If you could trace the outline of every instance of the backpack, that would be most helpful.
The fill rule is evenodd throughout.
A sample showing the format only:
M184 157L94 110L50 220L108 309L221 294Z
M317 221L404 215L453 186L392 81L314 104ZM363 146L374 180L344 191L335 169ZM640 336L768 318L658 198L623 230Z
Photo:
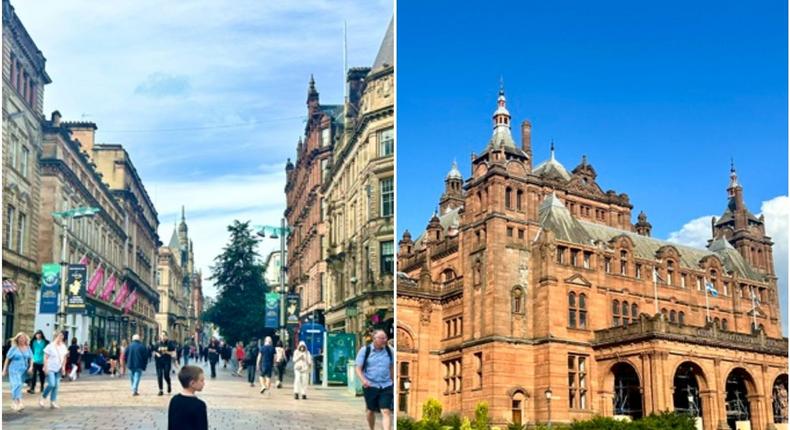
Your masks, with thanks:
M247 363L253 363L256 359L256 352L257 348L253 346L248 346L245 351L244 361Z
M368 344L365 351L364 356L362 368L362 371L365 372L366 370L368 358L370 354L372 349L370 344ZM385 345L385 349L392 365L393 362L393 355L389 345Z

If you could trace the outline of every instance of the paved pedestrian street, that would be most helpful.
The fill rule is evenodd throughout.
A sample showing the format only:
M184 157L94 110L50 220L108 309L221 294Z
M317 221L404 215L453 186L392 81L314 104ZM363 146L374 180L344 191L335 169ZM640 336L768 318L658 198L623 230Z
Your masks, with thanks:
M250 387L245 378L231 376L231 369L223 369L220 364L215 380L209 378L210 369L207 364L202 364L206 375L206 386L199 396L207 404L209 429L366 429L363 397L352 396L345 387L308 387L307 400L294 400L292 388L292 371L288 372L284 386L264 395L259 393L260 386ZM158 396L155 367L152 361L140 382L140 396L131 396L129 378L111 378L107 375L95 376L84 373L77 381L61 383L58 401L61 409L39 408L37 400L40 396L38 390L33 396L24 392L25 409L20 414L12 410L8 381L3 382L2 429L95 429L99 428L126 429L167 429L167 410L171 395ZM174 395L180 391L180 386L175 375L171 375ZM376 421L380 428L380 415Z

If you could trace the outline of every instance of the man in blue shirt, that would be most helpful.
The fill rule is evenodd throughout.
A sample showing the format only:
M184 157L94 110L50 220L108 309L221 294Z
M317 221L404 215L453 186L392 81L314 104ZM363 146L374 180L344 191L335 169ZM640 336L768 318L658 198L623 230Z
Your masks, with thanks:
M382 412L382 426L384 430L389 430L391 426L391 420L393 405L393 379L392 381L394 359L393 352L387 344L387 333L382 330L374 330L373 335L373 342L361 348L356 358L356 372L358 377L362 382L366 406L367 421L371 430L375 428L375 412Z

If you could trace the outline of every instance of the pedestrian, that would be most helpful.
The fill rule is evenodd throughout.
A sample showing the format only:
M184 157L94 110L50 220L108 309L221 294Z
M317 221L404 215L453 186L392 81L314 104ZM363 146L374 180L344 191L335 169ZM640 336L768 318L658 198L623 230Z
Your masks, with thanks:
M132 338L132 342L130 346L125 349L123 362L129 369L130 374L132 395L137 397L139 394L139 385L141 377L143 371L145 371L148 363L146 347L141 343L139 334L134 334Z
M46 399L49 395L50 401L50 408L59 409L57 402L58 391L60 383L61 376L65 373L67 350L63 340L65 335L62 331L56 333L52 342L44 349L44 368L47 378L47 384L39 400L39 406L44 408Z
M119 363L119 357L120 351L116 340L112 340L108 353L108 357L110 366L110 373L112 378L116 377L117 368Z
M216 378L216 366L219 360L219 344L217 340L212 338L207 349L208 355L211 371L211 377L212 379Z
M228 362L230 360L231 356L231 349L228 343L227 343L223 341L221 345L221 357L223 361L223 368L227 368Z
M259 393L263 394L267 389L271 390L271 378L273 370L275 352L275 348L273 346L271 337L267 336L264 341L264 345L260 349L257 359L256 365L260 370L260 374L259 378L262 387Z
M245 349L244 364L247 369L247 378L249 383L251 387L254 387L255 376L256 372L256 361L257 355L259 351L257 345L257 340L253 339L247 346Z
M205 378L203 370L197 366L191 366L187 365L182 367L177 375L182 388L182 392L174 396L170 402L168 412L168 430L208 430L207 410L205 402L197 398L196 393L203 390L205 383Z
M356 358L356 372L359 379L362 383L366 406L367 421L371 430L375 428L375 412L382 412L382 430L389 430L391 425L391 416L394 402L393 395L393 382L392 377L394 360L393 359L393 352L387 343L387 333L383 330L374 330L373 335L373 342L360 348Z
M189 358L190 348L189 343L185 342L182 348L182 353L184 367L185 366L189 364Z
M22 389L24 385L24 379L25 373L33 374L33 356L27 335L23 332L19 332L13 339L13 345L9 350L6 355L3 368L3 376L8 377L11 389L12 405L12 409L18 412L25 408L22 402Z
M91 365L88 372L92 375L101 375L104 371L105 367L107 366L107 362L103 354L100 350L98 354Z
M293 356L294 372L294 398L299 399L300 394L302 399L306 399L306 389L310 372L313 362L310 352L307 349L304 341L300 341L298 347Z
M81 354L80 355L81 350L76 337L71 339L71 344L68 348L68 354L67 371L69 376L69 380L73 381L77 379L80 370L79 366Z
M237 369L235 374L240 377L244 367L243 362L244 364L244 351L243 344L240 340L236 345L234 353L237 365Z
M40 382L41 388L43 392L46 375L44 371L44 350L49 342L45 337L42 330L37 330L31 343L31 348L33 355L33 373L30 379L30 387L28 391L29 394L34 394L37 378Z
M120 375L121 377L125 376L126 372L126 361L125 357L126 355L126 351L128 347L127 339L123 339L121 345L119 353L120 371Z
M163 396L163 378L167 383L167 392L171 394L171 380L170 376L172 361L175 357L176 353L176 347L174 342L168 340L168 336L166 331L161 332L160 340L154 353L156 361L157 379L159 390L158 395Z
M275 354L274 361L277 371L278 377L278 381L276 387L278 389L282 387L283 378L287 362L285 351L282 340L278 340L277 345L275 349Z

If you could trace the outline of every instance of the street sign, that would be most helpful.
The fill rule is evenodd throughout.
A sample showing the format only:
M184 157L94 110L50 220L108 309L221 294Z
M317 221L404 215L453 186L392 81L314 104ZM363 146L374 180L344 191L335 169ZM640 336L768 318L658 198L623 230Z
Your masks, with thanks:
M86 306L85 296L87 277L87 267L84 265L77 264L75 265L69 265L67 269L67 275L66 294L67 300L66 305L67 313L85 314Z
M42 282L39 314L55 314L58 312L60 287L60 265L53 263L43 264L42 271Z

